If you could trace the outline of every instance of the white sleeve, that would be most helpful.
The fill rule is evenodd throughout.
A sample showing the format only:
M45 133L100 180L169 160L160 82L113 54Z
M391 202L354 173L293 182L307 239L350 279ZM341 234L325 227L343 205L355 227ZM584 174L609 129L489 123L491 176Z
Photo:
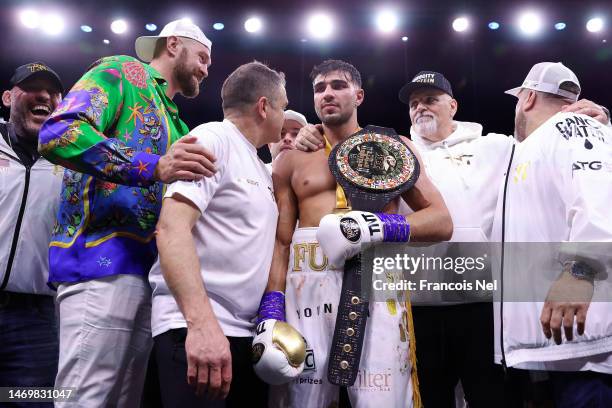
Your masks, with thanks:
M175 181L169 185L163 198L171 197L177 194L179 194L193 203L200 211L203 214L219 186L225 173L229 147L227 136L219 133L212 130L210 124L203 124L193 129L190 134L198 137L197 143L209 150L216 158L215 165L218 171L211 177L204 177L203 179L195 181Z
M612 265L612 147L612 133L610 129L592 120L579 122L576 116L560 116L565 121L551 130L550 156L551 171L559 189L564 202L566 221L569 228L569 235L561 247L561 261L572 260L582 260L598 270L609 269ZM576 126L568 126L567 117L576 121Z

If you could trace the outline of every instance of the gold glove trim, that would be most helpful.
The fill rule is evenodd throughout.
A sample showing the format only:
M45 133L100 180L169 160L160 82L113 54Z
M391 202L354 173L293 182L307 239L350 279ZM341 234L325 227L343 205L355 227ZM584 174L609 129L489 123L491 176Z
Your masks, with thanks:
M304 339L298 331L286 322L277 321L274 326L272 336L272 342L285 354L290 365L297 368L305 361L306 353L306 345Z

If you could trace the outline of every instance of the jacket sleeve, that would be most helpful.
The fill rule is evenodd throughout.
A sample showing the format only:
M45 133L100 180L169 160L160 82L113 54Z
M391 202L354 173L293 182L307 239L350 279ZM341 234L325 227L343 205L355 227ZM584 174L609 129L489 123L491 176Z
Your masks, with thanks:
M566 226L570 227L566 242L561 243L560 261L576 260L585 262L603 276L607 275L606 271L612 270L612 212L611 207L612 175L612 133L609 128L590 119L579 122L574 115L576 126L567 126L567 121L559 127L566 132L555 137L551 144L550 159L553 167L549 170L558 175L555 179L564 202Z
M75 85L43 125L39 135L39 152L50 161L76 171L115 183L134 186L146 186L154 183L153 174L160 156L142 151L137 151L120 139L111 136L117 120L124 106L125 93L131 85L125 80L120 61L102 61L94 65Z

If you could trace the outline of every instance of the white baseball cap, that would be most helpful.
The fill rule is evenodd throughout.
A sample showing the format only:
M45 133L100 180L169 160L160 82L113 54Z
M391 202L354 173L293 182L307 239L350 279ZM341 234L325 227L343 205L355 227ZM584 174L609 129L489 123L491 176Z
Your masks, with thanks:
M559 62L555 63L551 62L541 62L533 66L521 86L505 91L506 94L517 96L521 89L529 89L554 94L576 101L579 96L581 88L577 76L566 66ZM577 86L578 93L563 89L560 89L561 84L569 82Z
M135 46L137 56L142 60L149 63L153 58L156 43L158 39L173 36L184 37L192 39L199 42L211 50L212 43L204 34L199 27L188 20L184 19L173 21L167 24L157 36L141 36L136 39Z
M306 126L308 123L306 117L302 114L298 112L291 110L287 110L285 111L284 112L284 119L287 120L294 120L301 124L302 126Z

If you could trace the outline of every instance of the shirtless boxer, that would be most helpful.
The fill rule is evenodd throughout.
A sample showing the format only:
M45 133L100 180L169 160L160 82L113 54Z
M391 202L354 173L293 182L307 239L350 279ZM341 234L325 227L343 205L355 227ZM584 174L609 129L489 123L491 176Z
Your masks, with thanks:
M328 382L327 375L327 360L334 329L344 270L330 261L320 248L317 239L317 232L321 219L332 212L336 206L336 182L329 169L326 150L308 153L292 149L278 157L273 174L275 194L279 211L279 218L273 260L266 295L278 294L286 288L286 318L306 339L308 348L304 372L289 384L290 406L295 407L322 407L339 406L339 387ZM403 293L399 293L396 299L371 303L358 375L355 383L346 389L352 407L378 407L413 406L412 363L410 359L408 312ZM312 70L315 110L322 123L321 128L332 148L358 130L357 107L363 102L364 96L359 72L351 64L336 60L327 60ZM442 197L423 171L413 187L401 196L415 212L407 217L412 240L427 241L449 240L452 232L452 222ZM398 197L388 204L384 211L388 213L397 213L399 201ZM402 138L419 158L415 148L408 139ZM339 255L327 253L334 260Z

